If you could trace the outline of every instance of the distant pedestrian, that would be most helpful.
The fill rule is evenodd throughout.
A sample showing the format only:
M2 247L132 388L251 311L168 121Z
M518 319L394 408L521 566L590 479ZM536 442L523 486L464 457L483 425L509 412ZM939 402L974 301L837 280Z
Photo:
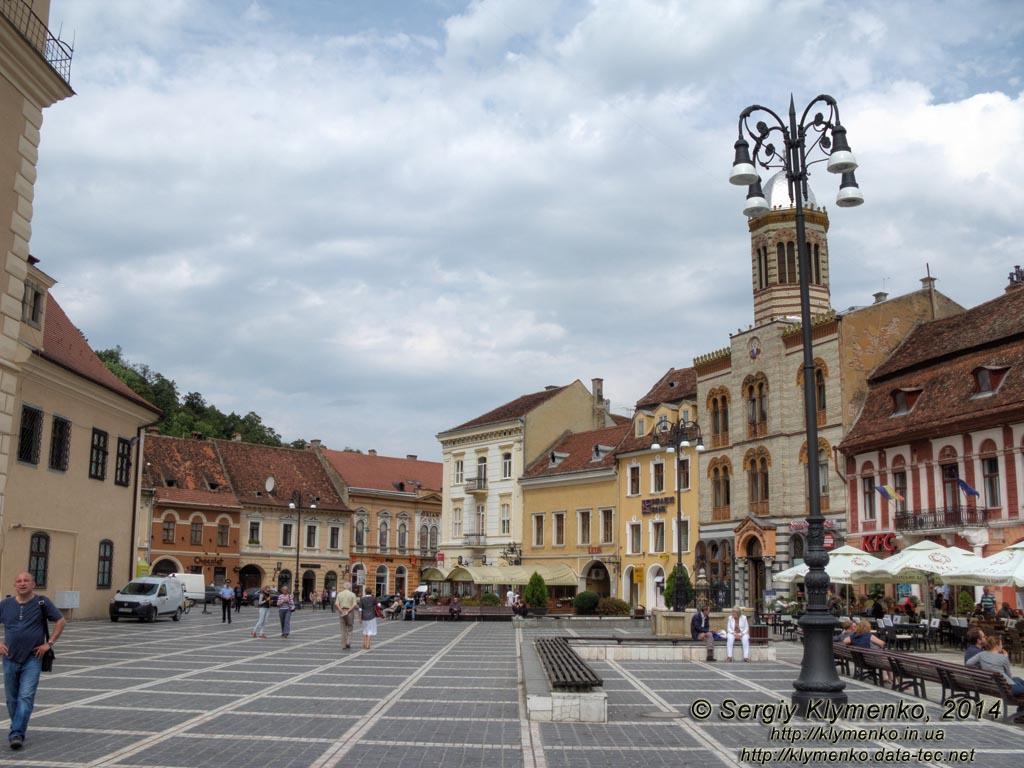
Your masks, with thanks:
M285 586L278 597L277 604L281 628L281 636L287 638L290 633L291 614L294 609L294 599L290 592L289 587Z
M240 584L235 586L234 595L234 611L239 614L242 603L244 592Z
M985 616L995 616L996 598L991 587L985 586L983 589L983 594L980 601Z
M320 599L321 607L324 611L328 610L330 602L330 594L326 588L321 592Z
M226 581L219 592L222 603L222 623L232 623L231 611L232 607L232 603L235 593L233 589Z
M363 648L368 651L371 646L371 638L377 635L377 602L371 589L367 587L364 595L359 604L360 610L360 616L362 624L363 642Z
M516 595L514 591L510 588L506 594L506 606L510 608L514 607Z
M9 745L12 750L22 749L42 668L42 656L55 645L65 626L65 620L50 599L34 594L35 580L29 573L19 573L15 579L15 596L0 601L0 622L5 627L4 640L0 645L0 654L3 658L4 687L10 720ZM48 643L45 636L44 624L47 620L56 622Z
M341 642L343 650L350 650L352 630L354 626L355 614L359 601L355 594L347 587L337 594L334 605L338 612L341 629Z
M259 612L258 620L252 631L252 636L266 639L265 631L265 627L268 620L271 606L274 601L270 586L266 584L257 595L257 605Z

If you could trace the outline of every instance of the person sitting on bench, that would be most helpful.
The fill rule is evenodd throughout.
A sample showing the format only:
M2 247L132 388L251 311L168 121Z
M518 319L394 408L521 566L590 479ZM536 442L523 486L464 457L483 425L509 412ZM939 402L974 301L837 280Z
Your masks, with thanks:
M733 607L727 626L727 661L732 663L734 643L738 638L741 642L743 653L743 662L750 662L750 634L748 621L739 607Z
M709 607L705 605L700 611L696 613L691 621L691 636L694 641L704 641L707 651L706 662L714 662L714 635L710 626L709 611Z
M393 602L385 610L388 620L392 620L397 619L403 608L403 601L399 596L395 596Z
M461 619L462 610L462 606L459 600L458 596L454 596L449 607L449 616L452 621Z

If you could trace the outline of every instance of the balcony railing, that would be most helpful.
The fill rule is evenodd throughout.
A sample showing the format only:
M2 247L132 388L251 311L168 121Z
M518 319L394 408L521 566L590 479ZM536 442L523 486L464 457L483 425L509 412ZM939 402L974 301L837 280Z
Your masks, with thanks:
M712 448L719 448L729 446L729 432L722 432L717 434L712 434Z
M472 493L487 491L487 477L475 477L473 478L466 478L463 485L464 491Z
M30 4L24 0L0 0L0 15L4 16L21 35L65 83L70 86L70 70L73 51L71 47L54 36L43 22L33 11Z
M1002 511L1000 507L950 507L945 508L918 510L897 513L895 519L895 530L900 531L932 531L946 529L957 529L971 527L986 527L993 521L1000 519Z
M477 534L464 534L464 541L463 545L469 547L481 547L487 545L487 536L484 534L475 533Z
M730 506L725 506L712 508L712 521L718 522L719 521L728 521L731 515Z

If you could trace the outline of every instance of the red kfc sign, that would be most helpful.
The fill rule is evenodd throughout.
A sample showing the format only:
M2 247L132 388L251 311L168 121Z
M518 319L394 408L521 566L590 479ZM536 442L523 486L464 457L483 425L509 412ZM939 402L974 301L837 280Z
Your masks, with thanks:
M438 564L442 566L444 565L445 557L444 553L438 553L437 556L437 560Z
M825 549L833 549L835 546L835 540L834 535L830 533L825 533L823 540L823 545Z
M890 532L888 533L874 534L864 536L862 541L865 552L882 552L880 551L892 552L896 551L895 540L895 533Z

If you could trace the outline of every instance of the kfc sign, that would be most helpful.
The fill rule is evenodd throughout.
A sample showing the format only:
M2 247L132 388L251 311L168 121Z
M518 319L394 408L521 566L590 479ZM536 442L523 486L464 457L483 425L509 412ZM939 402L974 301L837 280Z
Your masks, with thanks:
M867 535L862 538L863 549L867 552L892 552L896 551L895 540L895 533L889 532L890 533Z

